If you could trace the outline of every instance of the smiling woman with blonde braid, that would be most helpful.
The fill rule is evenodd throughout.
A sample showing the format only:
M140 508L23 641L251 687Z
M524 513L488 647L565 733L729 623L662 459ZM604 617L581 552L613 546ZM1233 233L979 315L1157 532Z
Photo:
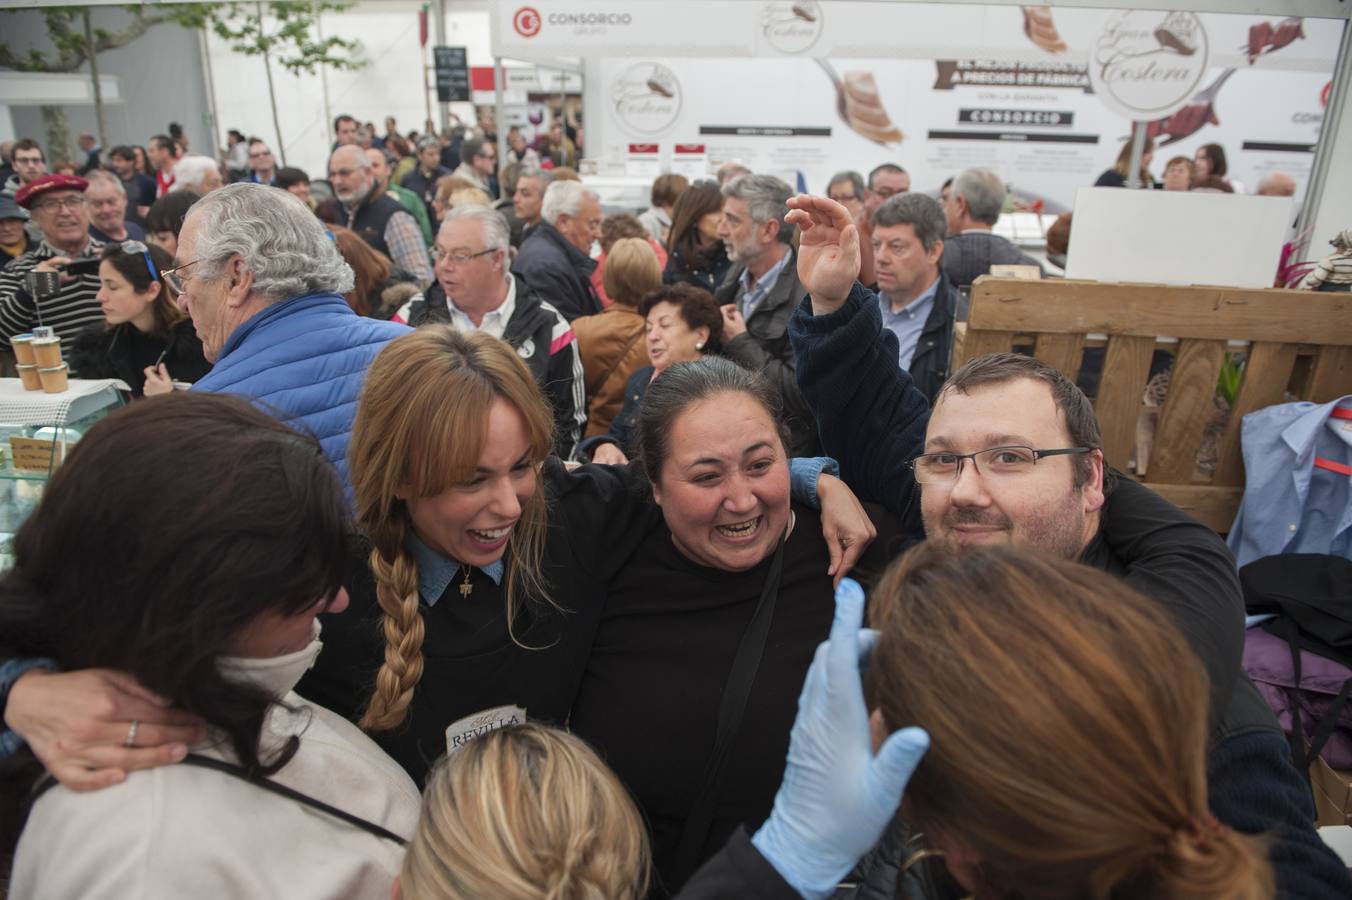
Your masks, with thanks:
M368 370L348 456L355 493L355 514L371 543L369 558L374 590L350 576L351 610L325 623L326 651L302 687L311 697L353 715L381 746L421 782L433 760L477 734L528 719L554 725L566 722L588 661L608 582L661 523L661 512L642 490L642 471L590 465L571 472L550 450L552 414L523 361L509 345L481 332L463 334L448 326L425 326L388 344ZM784 493L775 526L781 531L788 513L788 461L781 456L776 467ZM823 525L804 528L824 548ZM825 555L815 574L830 587Z

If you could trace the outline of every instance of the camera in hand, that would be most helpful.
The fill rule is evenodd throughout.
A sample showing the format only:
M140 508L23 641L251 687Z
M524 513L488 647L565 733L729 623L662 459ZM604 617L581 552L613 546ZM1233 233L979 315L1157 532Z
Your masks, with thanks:
M43 300L58 295L60 288L60 273L48 271L31 271L26 274L25 286L28 292L35 300Z

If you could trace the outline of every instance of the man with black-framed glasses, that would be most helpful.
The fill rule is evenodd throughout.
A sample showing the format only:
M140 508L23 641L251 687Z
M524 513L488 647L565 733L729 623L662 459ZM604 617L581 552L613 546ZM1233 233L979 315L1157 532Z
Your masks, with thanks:
M1289 763L1289 746L1270 709L1241 671L1244 606L1234 561L1219 536L1146 487L1109 469L1101 450L1099 428L1090 402L1069 377L1036 358L1011 353L990 354L967 362L939 389L932 411L906 371L896 366L897 337L883 326L877 298L858 283L859 235L845 208L825 197L790 198L790 220L801 229L798 276L809 293L788 323L800 388L817 417L824 451L840 460L840 475L861 499L879 502L900 518L910 538L944 542L956 551L982 544L1007 543L1075 560L1116 575L1161 606L1179 628L1208 672L1212 693L1208 787L1211 809L1220 821L1242 833L1266 835L1280 896L1352 896L1348 872L1314 832L1311 796L1303 775Z
M13 261L0 274L0 349L8 349L10 337L28 332L38 325L51 326L59 338L72 339L83 330L104 320L102 310L96 296L100 286L96 262L92 268L69 273L64 269L74 260L96 257L104 245L89 234L90 215L85 192L90 184L83 178L67 175L44 175L27 184L19 190L15 198L19 206L28 209L42 236L37 246ZM30 272L58 273L59 281L55 292L35 299L25 283Z
M414 297L397 315L413 326L445 322L462 331L483 331L510 344L525 363L553 408L555 423L555 452L563 459L571 458L587 418L584 373L574 334L568 321L543 293L509 270L510 229L502 214L486 207L463 205L451 211L441 225L432 251L436 282L422 294Z

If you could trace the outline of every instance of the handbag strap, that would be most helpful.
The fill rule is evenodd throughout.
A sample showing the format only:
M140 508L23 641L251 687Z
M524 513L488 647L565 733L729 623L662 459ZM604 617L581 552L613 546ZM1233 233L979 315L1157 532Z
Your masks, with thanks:
M408 843L404 838L376 824L260 775L252 774L240 766L215 759L195 754L188 754L180 764L218 771L247 782L252 785L323 812L380 838L390 840L404 847ZM34 805L48 790L57 785L57 780L45 772L28 793L22 811L19 829L23 828Z
M195 754L189 754L181 763L220 772L233 776L262 789L323 812L380 838L390 840L403 847L407 844L406 839L374 823L260 775L254 774L235 764Z
M740 641L720 702L714 744L706 763L704 777L684 825L675 860L673 888L678 887L694 874L710 829L730 758L732 744L738 732L769 634L782 573L786 534L778 543L757 605Z
M644 336L646 329L640 328L629 340L622 351L608 367L586 387L588 397L595 396L610 377L620 366L640 339Z
M1319 756L1337 726L1342 711L1352 697L1352 678L1345 680L1337 694L1316 726L1307 743L1303 725L1300 704L1301 683L1303 678L1301 650L1298 642L1299 632L1296 623L1287 616L1281 616L1273 622L1277 625L1276 631L1287 641L1292 661L1293 686L1287 693L1292 721L1292 728L1288 737L1291 748L1291 762L1308 781L1310 777L1309 768Z

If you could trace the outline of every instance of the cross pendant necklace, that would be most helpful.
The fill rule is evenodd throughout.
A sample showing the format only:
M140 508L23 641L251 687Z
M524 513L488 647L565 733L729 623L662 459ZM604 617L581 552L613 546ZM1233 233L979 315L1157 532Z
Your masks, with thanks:
M459 587L459 591L462 597L468 597L472 594L473 586L470 581L471 570L469 566L464 566L464 581Z

